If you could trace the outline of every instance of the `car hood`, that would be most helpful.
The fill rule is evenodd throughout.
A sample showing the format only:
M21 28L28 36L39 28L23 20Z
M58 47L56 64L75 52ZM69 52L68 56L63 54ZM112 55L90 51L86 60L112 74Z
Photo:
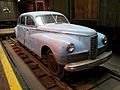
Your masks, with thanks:
M90 28L78 25L70 24L63 23L61 24L49 24L42 26L37 27L41 30L41 29L45 31L54 32L59 33L72 34L79 35L90 36L96 33L96 31Z

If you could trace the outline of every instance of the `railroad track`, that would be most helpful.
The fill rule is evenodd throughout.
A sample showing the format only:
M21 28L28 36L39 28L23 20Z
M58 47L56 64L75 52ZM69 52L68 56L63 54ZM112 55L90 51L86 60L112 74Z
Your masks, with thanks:
M15 52L24 62L30 69L34 74L43 86L48 90L72 90L69 86L64 83L60 81L60 79L52 75L46 67L44 62L44 65L43 62L41 63L40 61L45 61L45 60L44 58L40 58L35 54L31 51L25 47L23 47L20 43L13 39L10 39L2 42L5 48L6 46L5 47L6 43L8 46L8 43L11 48L12 46L12 48Z
M33 52L24 46L20 44L17 40L10 38L12 39L10 39L3 41L2 42L4 48L8 47L8 46L12 48L13 50L17 55L17 56L21 58L24 62L30 69L35 76L42 85L48 90L99 90L101 89L96 89L100 84L101 86L103 82L104 83L110 80L112 79L110 78L117 80L118 82L120 81L120 77L114 74L114 73L103 67L97 67L87 70L79 72L72 73L68 72L66 72L65 76L60 78L56 77L50 73L50 72L47 66L46 60L45 58L41 58ZM106 87L107 90L109 87ZM110 90L112 90L112 89L108 89ZM6 50L8 53L7 49Z

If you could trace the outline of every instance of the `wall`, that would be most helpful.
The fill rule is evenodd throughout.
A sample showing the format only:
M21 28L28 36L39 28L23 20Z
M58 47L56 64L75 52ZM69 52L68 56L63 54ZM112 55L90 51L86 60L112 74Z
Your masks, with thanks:
M99 4L100 2L99 7L99 16L98 21L99 19L98 24L99 26L108 27L120 27L120 0L100 0Z

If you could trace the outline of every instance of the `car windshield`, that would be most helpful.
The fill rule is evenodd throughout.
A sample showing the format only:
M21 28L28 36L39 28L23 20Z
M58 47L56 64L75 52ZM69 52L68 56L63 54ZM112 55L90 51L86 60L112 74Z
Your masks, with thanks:
M41 19L43 23L43 24L47 24L56 23L69 23L69 22L64 16L60 15L54 15L56 14L52 15L41 15L36 17L36 20L39 25L41 25Z

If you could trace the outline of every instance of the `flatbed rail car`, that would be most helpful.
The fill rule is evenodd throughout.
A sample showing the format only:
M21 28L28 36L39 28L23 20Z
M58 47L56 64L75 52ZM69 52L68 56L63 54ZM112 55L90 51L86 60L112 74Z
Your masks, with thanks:
M0 29L0 40L3 40L9 37L15 37L15 32L14 28L3 28L5 29Z
M17 67L21 74L21 75L27 84L30 89L33 90L41 90L39 89L44 90L72 90L71 88L64 83L59 81L60 80L56 77L50 74L47 68L37 60L41 60L43 61L45 60L41 58L37 59L36 58L37 56L32 52L26 48L20 45L21 44L13 40L4 40L6 41L2 41L3 45L3 46L6 50L8 54L8 56L14 61L12 61ZM29 70L25 68L28 67L29 69ZM42 82L42 86L41 84ZM33 54L30 54L31 53Z
M16 25L18 16L19 15L18 11L17 0L0 0L0 28L9 27L14 27Z
M23 65L27 66L31 71L36 78L38 82L40 82L43 86L44 87L48 90L83 90L100 90L102 87L102 90L106 90L107 89L112 90L118 88L116 89L120 89L119 84L120 86L120 76L115 74L109 70L101 66L96 67L91 69L79 72L71 73L66 71L65 74L65 76L59 77L61 78L56 77L50 73L50 72L47 66L45 58L41 58L27 48L22 45L15 39L10 39L2 41L2 44L6 51L10 58L11 56L12 60L19 70L25 66ZM33 89L31 90L35 90L35 87L33 87L35 84L30 79L28 78L30 77L28 73L27 73L28 72L23 70L23 72L21 71L22 74L21 75L28 84L28 85L32 85L29 87ZM19 60L18 61L18 56L21 59ZM23 62L24 64L25 65L19 63ZM27 78L25 77L26 75L28 76ZM26 73L24 73L25 71ZM30 84L31 83L33 84Z

